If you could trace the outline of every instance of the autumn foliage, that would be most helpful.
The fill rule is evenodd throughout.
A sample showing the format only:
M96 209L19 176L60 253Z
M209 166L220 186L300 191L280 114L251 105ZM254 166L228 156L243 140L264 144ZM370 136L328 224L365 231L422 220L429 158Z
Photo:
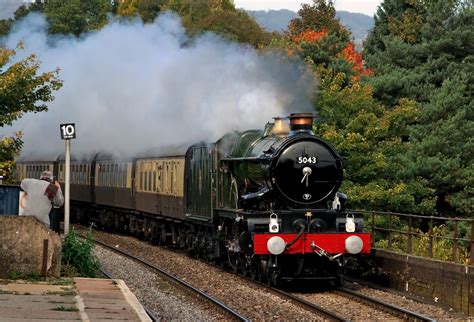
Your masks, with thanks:
M366 76L367 75L371 75L371 71L364 67L362 55L357 51L353 42L349 41L343 49L335 53L334 58L343 58L349 66L353 73L353 77L356 81L360 75ZM323 29L319 31L309 29L301 33L293 36L290 38L294 46L290 46L289 54L292 56L299 51L301 51L303 45L308 44L312 45L317 44L320 50L324 50L322 43L323 40L328 37L329 31L328 29Z
M313 43L317 41L320 42L328 33L328 29L324 29L320 31L308 30L297 35L293 36L293 42L296 44L303 42L306 42Z

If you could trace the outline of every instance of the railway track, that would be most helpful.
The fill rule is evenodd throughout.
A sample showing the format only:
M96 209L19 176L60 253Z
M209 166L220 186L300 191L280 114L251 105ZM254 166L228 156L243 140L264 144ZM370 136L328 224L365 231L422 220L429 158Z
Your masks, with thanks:
M343 287L337 289L330 292L346 298L349 300L355 301L380 311L385 312L391 315L395 318L399 318L405 321L421 321L432 322L436 320L406 309L402 307L390 304ZM351 317L325 308L321 305L312 302L297 295L272 287L254 280L248 277L240 275L250 281L270 290L284 299L290 299L302 308L306 309L333 321L350 321Z
M329 294L333 297L343 297L343 306L350 306L355 307L358 305L365 311L380 312L380 317L390 319L402 319L408 321L434 321L433 319L391 304L385 303L381 301L362 294L358 293L346 288L341 288L328 292L311 293L316 297L321 297L325 294ZM348 321L356 319L361 320L357 318L358 310L353 310L351 315L346 312L339 312L333 305L313 300L300 294L286 292L282 290L271 287L247 277L244 278L251 283L256 285L277 296L284 301L289 302L313 314L326 320L337 321ZM232 271L213 265L217 269L232 273ZM120 251L124 253L124 256L135 258L134 256L126 252ZM379 313L372 313L372 318L379 318ZM105 244L107 248L118 251L115 247L112 247ZM154 266L145 261L146 265ZM98 244L103 245L104 243L97 241ZM238 275L240 278L245 276ZM210 263L205 262L207 266ZM141 261L140 258L135 260ZM165 250L170 252L170 249ZM121 238L116 236L114 238Z
M197 296L201 300L205 302L209 302L230 319L240 321L249 321L247 318L241 315L237 312L220 301L216 299L196 288L191 285L183 280L175 276L145 260L139 258L128 252L110 245L101 241L95 240L94 243L119 254L122 256L129 258L147 267L158 274L165 279L178 286L186 291L191 293ZM106 276L110 276L110 273L104 272ZM152 321L154 316L150 310L151 316ZM80 237L85 238L83 235L79 235Z
M346 288L339 288L333 292L345 297L373 307L380 310L384 311L397 317L401 318L406 321L421 321L432 322L436 320L406 309L402 307L390 304L385 302L365 295Z

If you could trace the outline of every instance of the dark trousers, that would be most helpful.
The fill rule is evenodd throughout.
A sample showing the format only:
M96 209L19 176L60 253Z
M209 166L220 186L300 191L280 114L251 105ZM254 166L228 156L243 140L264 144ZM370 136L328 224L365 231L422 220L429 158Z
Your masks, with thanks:
M49 212L50 225L50 229L51 229L59 234L60 232L60 213L59 208L52 207L50 213Z

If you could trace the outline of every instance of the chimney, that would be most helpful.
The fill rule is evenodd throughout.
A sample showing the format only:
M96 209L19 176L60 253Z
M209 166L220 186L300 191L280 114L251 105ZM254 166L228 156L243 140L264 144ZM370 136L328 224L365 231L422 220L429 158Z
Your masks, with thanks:
M290 131L289 136L297 135L298 134L306 134L315 135L312 131L312 129L313 121L315 117L313 113L293 113L288 117L290 120Z

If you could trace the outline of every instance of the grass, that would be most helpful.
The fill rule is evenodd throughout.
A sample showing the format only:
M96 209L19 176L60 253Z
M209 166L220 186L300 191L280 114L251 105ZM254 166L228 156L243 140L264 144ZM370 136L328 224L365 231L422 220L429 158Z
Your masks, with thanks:
M67 306L59 306L52 309L54 311L60 311L69 312L80 311L75 307L71 306L65 307Z
M44 279L41 275L37 273L33 273L25 274L18 272L15 271L11 273L10 279L13 280L25 280L29 282L33 282L44 281Z
M76 294L75 291L71 290L67 290L63 291L55 291L51 292L51 291L46 292L46 295L56 295L65 296L74 295Z

